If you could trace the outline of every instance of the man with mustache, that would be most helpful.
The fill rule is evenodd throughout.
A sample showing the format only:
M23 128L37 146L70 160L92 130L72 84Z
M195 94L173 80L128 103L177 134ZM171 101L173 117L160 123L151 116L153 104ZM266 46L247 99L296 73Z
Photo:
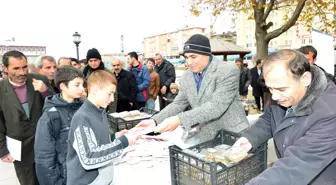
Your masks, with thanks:
M206 36L199 34L195 34L188 39L184 46L183 54L188 64L189 68L183 75L180 81L180 85L179 92L175 99L164 109L150 119L141 122L136 126L141 127L153 127L157 125L154 129L154 132L161 133L175 130L180 124L183 129L183 136L182 138L187 145L193 145L212 140L220 129L224 129L229 131L238 133L250 127L244 111L239 95L239 81L240 73L238 69L234 64L226 63L216 58L212 55L210 41ZM185 111L186 107L190 110Z
M45 97L53 93L52 87L49 85L47 77L38 74L28 73L28 65L26 56L22 53L18 51L9 51L3 55L3 60L4 71L8 73L7 77L0 81L0 95L1 99L0 104L0 157L3 162L14 163L16 174L21 185L34 185L38 184L35 173L34 162L34 142L36 126L41 115ZM17 140L21 142L21 161L16 161L11 154L6 143L6 136Z
M334 83L327 80L326 76L318 66L310 65L306 57L298 51L292 50L281 50L266 57L263 66L263 71L265 82L272 95L272 100L262 116L258 119L254 125L243 133L243 137L238 140L234 146L242 147L246 151L257 148L273 137L278 158L274 165L263 172L257 177L251 180L247 185L287 185L291 184L304 185L334 185L336 181L335 173L336 169L336 101L335 97L336 91L336 87Z

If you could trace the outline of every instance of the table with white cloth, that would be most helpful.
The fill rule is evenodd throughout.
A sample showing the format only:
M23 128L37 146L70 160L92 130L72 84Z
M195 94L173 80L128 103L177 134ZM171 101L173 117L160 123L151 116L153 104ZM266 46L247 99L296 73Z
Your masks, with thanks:
M127 162L119 164L115 166L114 175L114 180L113 185L129 185L133 184L144 185L171 185L171 178L169 158L164 162L159 163L151 167L146 164L147 162L144 161L137 164L128 164ZM173 139L172 143L182 148L190 147L185 145L181 139L183 130L179 126L175 131L165 134L169 135L168 137ZM252 115L247 117L251 125L253 125L257 119L258 119L259 115Z

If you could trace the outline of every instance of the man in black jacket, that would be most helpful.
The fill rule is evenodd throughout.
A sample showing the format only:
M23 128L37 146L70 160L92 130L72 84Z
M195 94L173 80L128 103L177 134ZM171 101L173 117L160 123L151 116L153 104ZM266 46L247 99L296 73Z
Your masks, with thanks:
M160 86L161 90L160 91L159 98L160 110L161 110L165 107L165 103L164 99L163 99L169 91L170 84L175 82L176 77L175 70L174 66L168 61L165 58L164 60L160 54L156 54L155 57L155 65L156 65L154 69L159 75L160 77Z
M261 104L261 100L263 105L264 103L263 94L263 90L259 83L258 84L258 79L261 74L262 61L259 58L256 62L256 66L255 67L251 69L251 73L252 77L251 85L253 88L253 95L255 99L256 104L259 110L262 110Z
M112 67L118 83L117 84L117 91L118 99L117 108L117 112L127 111L134 110L136 109L135 102L136 104L136 99L138 91L136 80L133 74L123 69L122 70L122 65L119 59L115 59L117 60L112 61Z
M248 68L246 67L244 67L243 60L239 58L235 60L235 62L237 66L240 70L239 90L239 95L240 95L242 99L247 99L248 89L249 86L251 82L252 78L251 74Z

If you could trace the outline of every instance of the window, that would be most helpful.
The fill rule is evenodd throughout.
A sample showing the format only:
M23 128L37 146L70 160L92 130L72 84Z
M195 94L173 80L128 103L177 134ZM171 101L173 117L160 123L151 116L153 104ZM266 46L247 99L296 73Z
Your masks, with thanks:
M287 44L292 45L292 40L289 40L289 43Z
M302 39L302 45L305 44L305 39Z
M312 39L309 39L309 44L312 44Z

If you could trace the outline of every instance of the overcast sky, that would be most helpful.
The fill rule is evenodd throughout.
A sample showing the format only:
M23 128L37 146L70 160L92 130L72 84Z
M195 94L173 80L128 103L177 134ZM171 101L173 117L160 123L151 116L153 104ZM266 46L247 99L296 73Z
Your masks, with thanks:
M72 34L77 30L82 36L82 42L80 45L80 58L84 58L87 50L93 47L97 48L102 54L107 53L120 52L120 35L124 35L124 48L125 52L141 49L143 38L150 35L172 31L183 28L187 25L190 27L194 26L209 27L210 21L210 15L206 13L199 17L195 17L191 16L188 10L187 5L188 0L84 0L59 0L55 1L43 0L1 0L1 5L0 15L1 19L0 36L0 45L4 40L15 37L16 41L25 45L40 45L47 46L47 54L57 57L64 56L71 56L76 57L76 53L75 46L72 41ZM219 32L226 31L232 27L228 16L226 14L216 21L215 27Z

